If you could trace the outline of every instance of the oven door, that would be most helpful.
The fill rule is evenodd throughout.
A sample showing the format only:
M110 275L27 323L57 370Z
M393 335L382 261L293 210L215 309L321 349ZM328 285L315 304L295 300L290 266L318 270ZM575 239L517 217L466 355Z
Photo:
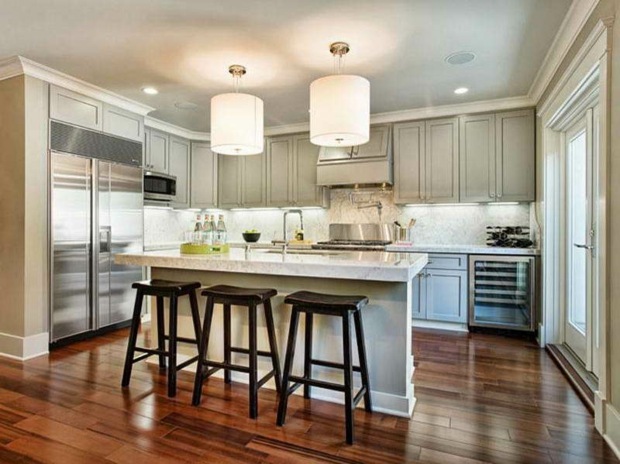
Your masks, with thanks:
M176 194L176 177L167 174L150 171L145 171L144 176L144 197L146 200L163 201L173 201Z

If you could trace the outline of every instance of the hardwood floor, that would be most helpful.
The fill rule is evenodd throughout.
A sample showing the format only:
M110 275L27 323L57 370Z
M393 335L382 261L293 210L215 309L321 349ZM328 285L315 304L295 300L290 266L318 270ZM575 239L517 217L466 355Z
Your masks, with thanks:
M593 419L546 352L530 342L482 334L467 335L425 330L414 330L416 410L412 420L356 411L356 445L344 445L344 415L341 406L315 400L305 402L302 397L291 397L286 427L275 427L276 394L266 390L259 393L259 419L247 418L248 399L245 384L226 385L216 378L206 383L202 407L190 406L193 376L190 372L179 373L179 394L172 400L166 397L165 375L152 365L136 364L130 388L124 391L119 387L127 333L126 329L93 340L80 342L24 363L5 359L0 360L0 463L107 463L154 464L174 462L247 463L390 463L413 462L440 463L618 463L609 447L593 429ZM151 337L147 329L140 337Z

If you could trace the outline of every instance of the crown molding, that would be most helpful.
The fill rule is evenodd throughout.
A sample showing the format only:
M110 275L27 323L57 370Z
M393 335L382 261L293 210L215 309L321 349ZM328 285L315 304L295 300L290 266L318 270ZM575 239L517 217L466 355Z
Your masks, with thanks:
M537 73L528 92L529 98L536 104L537 104L553 78L577 37L585 25L586 22L598 4L600 0L573 0L573 1L544 59L542 64Z
M194 141L210 141L210 133L206 132L192 131L184 128L161 120L150 116L145 116L145 126L154 129L161 131Z
M84 81L28 59L17 55L0 61L0 80L6 79L20 75L27 75L101 101L124 109L143 116L156 109Z

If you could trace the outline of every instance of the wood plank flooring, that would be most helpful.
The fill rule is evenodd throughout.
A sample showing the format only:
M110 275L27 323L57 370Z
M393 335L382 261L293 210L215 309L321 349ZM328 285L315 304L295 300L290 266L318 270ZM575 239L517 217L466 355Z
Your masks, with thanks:
M202 407L190 406L193 375L188 372L179 373L179 395L173 400L166 398L165 375L149 364L136 363L130 389L122 390L120 384L127 332L123 329L94 340L80 342L24 363L0 358L0 463L105 463L154 464L178 462L205 463L480 463L607 463L618 462L601 437L593 429L593 419L546 352L527 341L482 334L459 334L426 330L414 330L416 410L412 420L356 411L356 445L345 445L342 406L292 396L285 428L275 427L276 393L265 390L259 394L259 418L251 421L247 416L248 402L245 384L226 385L216 378L207 382ZM147 328L140 338L151 339Z

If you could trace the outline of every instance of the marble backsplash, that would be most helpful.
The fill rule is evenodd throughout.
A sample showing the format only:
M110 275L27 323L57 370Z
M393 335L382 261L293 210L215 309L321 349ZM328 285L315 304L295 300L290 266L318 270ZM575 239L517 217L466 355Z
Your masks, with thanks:
M331 194L331 205L329 209L303 209L305 237L314 241L328 240L328 227L330 223L351 223L380 222L393 223L396 219L405 226L411 217L416 219L413 235L414 243L423 244L484 245L486 236L485 229L487 225L529 225L533 217L530 204L468 205L404 206L394 204L392 192L368 191L355 192L345 189L332 189ZM247 229L258 229L262 232L261 241L283 238L283 209L254 209L256 210L204 211L209 213L224 214L230 241L242 241L242 232ZM184 232L193 229L197 211L145 208L145 246L182 241ZM299 226L299 218L295 215L289 215L289 237ZM379 201L382 205L381 218L377 208L358 209L357 204L367 204ZM534 232L536 227L534 221L531 225Z

